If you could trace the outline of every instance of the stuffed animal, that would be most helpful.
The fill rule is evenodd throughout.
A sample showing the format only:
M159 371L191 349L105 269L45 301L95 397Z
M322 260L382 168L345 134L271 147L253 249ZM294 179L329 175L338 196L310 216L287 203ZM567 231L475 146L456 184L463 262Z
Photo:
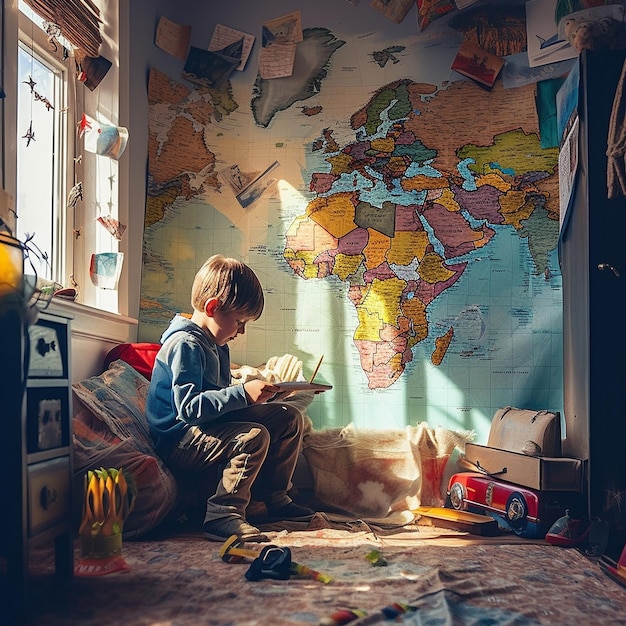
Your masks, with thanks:
M618 49L626 47L626 29L623 23L608 17L592 20L573 16L564 18L563 29L565 36L573 48L579 53L585 49L597 50L602 49Z

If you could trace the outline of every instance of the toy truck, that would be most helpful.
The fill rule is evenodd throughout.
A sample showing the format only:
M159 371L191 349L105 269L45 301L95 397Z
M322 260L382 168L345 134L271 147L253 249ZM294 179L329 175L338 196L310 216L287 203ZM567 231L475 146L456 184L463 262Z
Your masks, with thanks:
M453 475L449 480L448 497L450 506L455 509L468 511L490 515L511 529L516 535L527 538L543 538L554 522L566 514L568 509L576 506L580 494L573 492L540 491L499 480L479 472L461 472Z

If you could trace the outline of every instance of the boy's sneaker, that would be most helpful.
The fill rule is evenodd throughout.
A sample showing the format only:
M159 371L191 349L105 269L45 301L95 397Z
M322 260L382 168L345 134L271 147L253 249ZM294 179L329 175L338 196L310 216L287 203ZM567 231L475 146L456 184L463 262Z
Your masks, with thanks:
M268 517L273 520L278 521L310 521L316 512L306 507L299 505L292 501L277 508L268 507Z
M204 535L208 540L223 542L235 534L241 541L248 542L267 542L270 540L260 530L243 519L238 517L225 517L205 522L202 527Z

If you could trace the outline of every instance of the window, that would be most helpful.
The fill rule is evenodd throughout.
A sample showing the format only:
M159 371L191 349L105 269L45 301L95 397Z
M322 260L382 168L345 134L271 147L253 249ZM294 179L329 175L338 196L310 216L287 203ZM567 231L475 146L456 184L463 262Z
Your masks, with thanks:
M73 127L68 105L69 60L63 60L61 50L54 51L47 41L43 32L26 15L21 14L18 47L17 92L17 140L16 144L17 178L15 205L17 214L16 237L24 242L32 236L32 244L41 251L42 258L35 268L37 275L67 285L68 277L66 270L67 233L64 200L67 194L66 182L73 171L70 158L71 144L68 129Z
M85 114L100 123L116 125L119 111L118 4L96 0L93 6L103 6L102 22L107 27L100 54L111 63L110 70L96 89L91 89L77 79L77 67L73 46L58 33L51 39L45 31L47 23L29 8L25 1L5 5L8 33L15 33L1 42L12 53L4 56L4 88L13 83L17 87L8 94L4 127L4 171L0 173L3 185L13 195L17 220L15 236L23 241L31 235L33 247L41 250L45 260L36 267L37 274L78 290L77 302L114 313L119 313L119 297L116 289L105 289L92 283L89 273L92 254L120 251L120 241L103 226L105 218L119 219L119 164L115 159L85 151L84 140L78 132L78 123Z

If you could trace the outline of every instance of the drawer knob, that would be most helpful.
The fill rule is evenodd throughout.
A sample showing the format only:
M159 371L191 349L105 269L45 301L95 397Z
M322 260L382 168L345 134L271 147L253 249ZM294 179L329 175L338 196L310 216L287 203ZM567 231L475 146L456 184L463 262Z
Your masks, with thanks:
M58 495L56 489L50 489L44 485L40 492L40 503L43 509L47 511L48 506L56 502Z

